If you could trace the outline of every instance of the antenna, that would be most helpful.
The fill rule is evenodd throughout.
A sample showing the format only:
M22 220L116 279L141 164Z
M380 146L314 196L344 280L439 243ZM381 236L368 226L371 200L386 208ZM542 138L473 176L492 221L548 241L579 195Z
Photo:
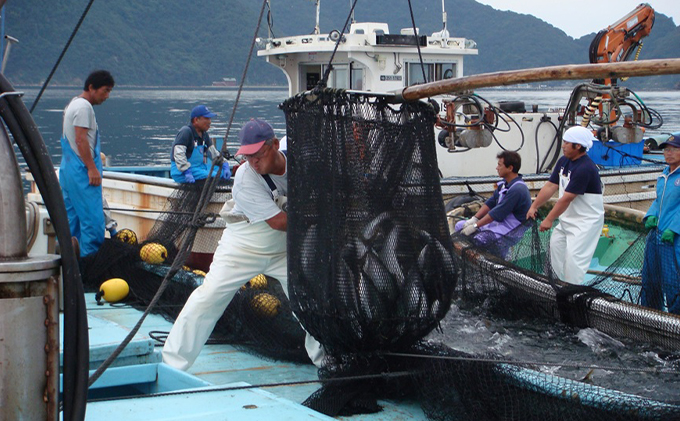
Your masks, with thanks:
M349 2L351 13L351 24L354 24L356 22L355 19L355 12L353 8L352 7L352 0L349 0Z
M319 17L320 19L320 0L316 0L316 24L314 30L314 34L320 34Z
M440 34L442 38L447 38L449 37L449 33L447 29L447 14L445 10L445 0L442 0L442 14L443 28Z

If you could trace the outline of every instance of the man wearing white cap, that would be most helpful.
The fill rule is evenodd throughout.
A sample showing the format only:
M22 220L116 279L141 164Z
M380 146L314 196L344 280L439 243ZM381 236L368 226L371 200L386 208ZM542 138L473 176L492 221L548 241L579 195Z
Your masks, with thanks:
M261 120L251 120L244 125L239 133L240 147L236 154L244 157L247 161L239 167L235 175L232 196L220 213L226 222L226 226L203 284L194 290L175 322L166 340L163 350L163 361L170 366L186 371L194 362L213 330L216 323L241 287L258 274L266 274L279 280L285 292L287 292L287 209L286 205L287 183L287 158L279 149L279 141L268 123ZM320 367L325 356L324 348L308 333L304 344L312 362Z
M535 218L539 208L559 190L559 199L539 227L540 232L551 228L555 219L559 218L559 223L552 232L550 244L551 267L560 279L571 284L581 284L596 248L604 222L604 209L602 187L597 167L586 153L595 139L591 131L584 127L575 126L568 129L563 136L562 150L564 156L559 159L548 182L542 188L527 214L527 218Z

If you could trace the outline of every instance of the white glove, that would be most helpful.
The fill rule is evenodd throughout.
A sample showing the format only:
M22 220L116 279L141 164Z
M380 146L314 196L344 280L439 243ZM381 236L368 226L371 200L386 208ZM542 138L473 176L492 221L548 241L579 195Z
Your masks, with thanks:
M463 223L463 228L467 228L467 227L477 223L480 220L474 216L473 217L465 221L464 225Z
M287 213L287 196L281 195L280 195L276 197L275 202L276 204L282 211Z
M469 225L461 230L462 234L466 236L469 236L475 233L478 229L477 225L474 223L470 225Z

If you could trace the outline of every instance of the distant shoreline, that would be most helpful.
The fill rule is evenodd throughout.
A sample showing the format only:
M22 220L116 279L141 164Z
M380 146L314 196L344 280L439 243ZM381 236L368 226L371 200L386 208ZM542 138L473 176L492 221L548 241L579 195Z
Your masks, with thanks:
M155 86L127 85L116 85L114 89L131 90L154 90L158 89L177 90L237 90L239 86ZM256 90L287 90L289 87L282 85L248 85L243 87L243 89ZM82 85L49 85L46 89L81 89ZM15 89L40 89L43 85L16 85Z

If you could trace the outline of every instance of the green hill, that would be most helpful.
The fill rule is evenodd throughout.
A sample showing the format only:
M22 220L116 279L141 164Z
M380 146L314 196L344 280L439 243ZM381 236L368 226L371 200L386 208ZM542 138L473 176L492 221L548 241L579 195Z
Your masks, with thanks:
M240 80L262 2L243 0L190 2L179 0L96 0L52 80L53 85L80 84L89 71L98 68L110 69L119 85L168 86L204 86L223 77L234 77ZM588 45L598 28L593 28L593 35L574 40L561 30L533 16L496 10L472 0L447 0L448 26L452 35L470 38L478 42L479 56L466 59L466 74L534 67L588 62ZM28 0L7 3L6 33L21 41L12 48L5 75L16 85L40 84L46 79L86 6L88 0ZM315 15L314 3L308 0L272 0L273 32L277 36L307 33L313 31ZM354 15L357 21L387 21L393 32L412 25L406 0L359 1ZM674 57L680 50L680 30L670 18L657 13L655 26L642 51L641 59ZM441 29L441 3L437 0L420 0L414 3L415 24L426 34ZM341 30L349 10L348 0L322 1L321 31ZM281 72L254 55L246 81L248 85L286 84ZM680 75L635 79L627 84L635 88L680 89ZM630 11L622 10L611 16L612 23ZM267 36L267 21L263 19L259 35Z

